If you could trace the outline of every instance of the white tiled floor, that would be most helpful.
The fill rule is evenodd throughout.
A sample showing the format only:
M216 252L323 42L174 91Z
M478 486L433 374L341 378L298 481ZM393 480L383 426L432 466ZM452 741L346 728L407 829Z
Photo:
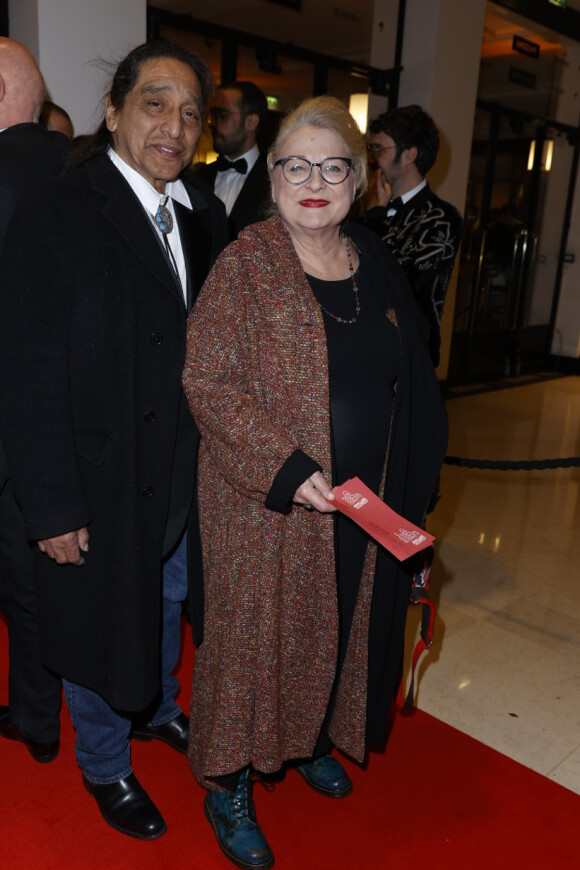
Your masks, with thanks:
M431 577L432 594L438 605L435 641L421 661L416 702L420 708L580 794L580 468L524 471L491 471L444 465L441 478L442 499L428 521L428 530L437 536L437 554ZM448 400L450 435L448 455L479 459L534 460L580 456L580 377L566 377ZM411 609L407 647L412 648L412 629L419 621L418 609Z

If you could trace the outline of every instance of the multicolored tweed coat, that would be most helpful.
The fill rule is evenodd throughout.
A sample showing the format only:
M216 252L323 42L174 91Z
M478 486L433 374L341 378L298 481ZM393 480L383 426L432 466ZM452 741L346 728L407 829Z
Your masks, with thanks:
M221 255L202 290L190 319L183 386L202 435L199 459L199 498L205 586L204 641L197 649L192 692L189 760L196 778L209 789L217 786L207 778L231 773L251 763L259 771L278 770L286 759L311 756L325 715L335 675L338 634L333 518L295 506L287 515L267 509L263 502L281 465L298 448L320 463L330 479L331 457L327 352L322 314L307 281L289 235L279 217L248 227ZM360 762L365 757L368 630L377 547L369 547L330 734L336 745ZM435 445L432 468L419 493L424 509L443 457L436 438L430 439ZM431 392L438 391L432 368L417 336L413 343L419 348ZM410 458L407 433L398 455ZM372 236L359 226L355 233Z

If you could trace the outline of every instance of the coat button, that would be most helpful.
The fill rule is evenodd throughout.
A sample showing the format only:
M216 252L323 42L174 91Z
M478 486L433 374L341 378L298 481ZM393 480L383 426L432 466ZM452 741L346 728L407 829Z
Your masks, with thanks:
M156 412L154 411L150 411L144 415L144 421L149 424L155 422L157 418Z
M150 486L146 486L142 491L142 495L145 497L152 497L154 494L154 487Z
M153 345L157 346L163 343L163 336L161 333L155 332L150 335L150 343Z

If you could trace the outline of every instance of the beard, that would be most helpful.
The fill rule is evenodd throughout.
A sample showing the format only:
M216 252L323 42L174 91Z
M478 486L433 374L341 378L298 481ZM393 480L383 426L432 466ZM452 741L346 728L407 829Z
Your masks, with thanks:
M215 131L212 134L213 147L215 152L220 155L227 156L238 153L242 153L245 137L245 131L227 136Z

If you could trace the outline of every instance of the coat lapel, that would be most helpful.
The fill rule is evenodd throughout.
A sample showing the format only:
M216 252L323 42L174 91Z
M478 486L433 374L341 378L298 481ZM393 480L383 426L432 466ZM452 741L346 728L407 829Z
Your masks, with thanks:
M209 210L193 211L174 201L174 206L179 226L181 242L185 259L188 279L187 296L187 309L190 310L207 275L211 264L212 250L212 240Z
M262 219L271 203L270 184L267 168L267 160L265 154L261 154L249 173L234 204L228 220L231 238L235 238L243 228L248 225Z
M155 231L147 215L128 184L106 155L86 163L86 168L93 188L104 196L103 214L114 226L119 235L162 284L182 302L183 296L170 265L156 236Z
M431 195L431 191L428 183L422 190L400 207L396 214L389 218L392 226L405 226L407 217L411 213L416 214L421 208Z

